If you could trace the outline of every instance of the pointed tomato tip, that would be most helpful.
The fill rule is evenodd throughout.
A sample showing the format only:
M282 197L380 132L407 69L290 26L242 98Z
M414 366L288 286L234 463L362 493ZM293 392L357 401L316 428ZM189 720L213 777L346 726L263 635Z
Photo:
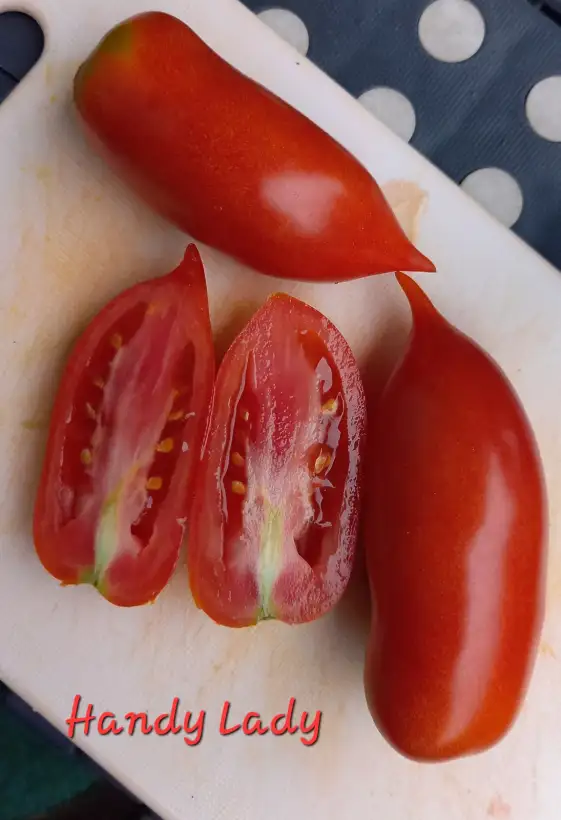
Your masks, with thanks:
M398 266L401 270L411 272L419 272L436 273L436 267L432 261L418 250L411 242L410 244L405 259L405 263Z
M198 247L193 243L189 243L185 250L182 258L175 268L169 272L168 276L181 278L193 282L202 282L206 293L206 277L205 268Z
M182 264L188 264L195 263L203 267L202 258L200 252L197 247L195 243L189 243L183 255Z
M302 303L299 298L283 291L276 291L271 293L267 299L263 304L262 307L265 307L265 305L271 305L275 303L284 303L289 306Z
M415 280L401 271L397 271L395 275L397 281L408 300L413 314L417 320L423 316L439 316L439 314L429 298Z

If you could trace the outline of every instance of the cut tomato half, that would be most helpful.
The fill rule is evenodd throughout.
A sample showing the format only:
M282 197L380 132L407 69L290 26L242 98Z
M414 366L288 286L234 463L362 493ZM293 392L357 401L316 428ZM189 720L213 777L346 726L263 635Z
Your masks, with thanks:
M340 598L348 582L354 558L359 513L361 464L366 424L364 391L357 364L345 339L327 318L305 303L284 294L275 294L261 307L231 345L220 366L215 385L212 412L205 439L189 529L188 560L189 581L196 604L216 622L232 627L248 626L265 619L276 619L292 624L313 621L328 612Z
M190 244L180 265L170 274L135 285L116 297L94 318L78 341L65 368L52 414L46 452L34 513L34 540L37 553L45 569L64 584L92 583L111 603L122 606L140 605L155 599L169 580L178 559L185 523L192 497L194 470L199 457L216 370L204 270L197 248Z

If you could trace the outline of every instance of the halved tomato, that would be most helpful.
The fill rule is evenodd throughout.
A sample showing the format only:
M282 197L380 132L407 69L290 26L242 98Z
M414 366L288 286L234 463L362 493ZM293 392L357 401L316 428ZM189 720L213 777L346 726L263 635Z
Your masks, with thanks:
M214 351L203 265L196 247L190 244L180 265L169 274L133 286L115 298L94 318L78 341L67 363L52 414L46 452L34 514L34 538L37 555L48 572L65 584L92 583L111 603L122 606L142 605L154 599L165 586L176 565L192 494L194 467L199 459L215 372Z
M292 624L315 620L332 608L340 598L348 582L354 558L359 511L362 455L366 425L365 396L357 364L345 339L327 318L305 303L284 294L275 294L258 310L227 351L216 377L212 412L205 439L189 527L188 566L190 584L196 604L216 622L232 627L249 626L265 619L276 619Z

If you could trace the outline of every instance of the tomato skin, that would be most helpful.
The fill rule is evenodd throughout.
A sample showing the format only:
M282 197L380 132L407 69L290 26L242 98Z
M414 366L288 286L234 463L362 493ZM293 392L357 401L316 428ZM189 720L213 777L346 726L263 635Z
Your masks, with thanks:
M190 520L187 560L189 582L196 605L218 624L241 628L272 618L292 625L316 620L334 607L346 588L354 560L359 516L363 453L366 427L366 407L361 378L354 356L343 337L326 317L299 299L276 293L267 300L232 343L219 367Z
M91 584L110 602L119 606L138 606L153 601L168 582L176 565L193 493L193 484L213 386L215 362L204 271L196 245L189 245L180 264L169 274L139 283L116 296L94 317L78 340L66 364L53 407L44 461L35 503L33 526L35 549L44 568L64 585Z
M547 541L547 500L539 452L523 408L504 374L484 351L440 316L416 282L401 273L397 277L413 311L413 327L405 354L396 367L373 414L366 496L365 547L373 608L365 675L365 693L373 719L389 743L404 756L417 761L443 761L480 752L496 744L514 724L529 685L543 620Z
M310 120L227 63L181 21L163 12L146 12L130 18L109 31L75 75L74 103L93 145L149 206L189 235L237 259L264 274L297 280L340 281L399 269L411 271L435 271L434 264L410 244L374 179L356 159Z

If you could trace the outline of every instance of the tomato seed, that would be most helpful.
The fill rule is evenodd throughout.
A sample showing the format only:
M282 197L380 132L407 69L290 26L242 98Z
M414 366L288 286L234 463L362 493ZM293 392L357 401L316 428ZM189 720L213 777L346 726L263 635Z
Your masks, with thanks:
M156 490L160 490L163 484L163 481L161 477L152 476L148 480L146 486L149 491Z
M123 338L121 334L117 333L115 333L111 338L111 344L116 350L120 349L123 343Z
M105 386L105 382L104 381L100 376L93 381L93 384L97 387L102 390L104 390Z
M92 460L92 454L90 450L88 449L84 449L81 451L80 458L81 462L86 466L91 464Z
M242 420L247 422L249 419L249 412L246 410L241 410L240 408L240 416L242 419Z
M232 464L239 467L243 467L245 464L245 460L241 454L237 452L233 452L231 456L231 460Z
M331 457L329 453L320 453L316 459L314 465L314 473L317 475L327 468L331 462Z
M97 417L96 412L92 405L88 402L86 404L86 411L89 418L93 420L97 420Z
M331 415L336 413L338 408L338 402L337 398L331 398L326 401L322 406L322 413Z
M244 482L234 480L231 485L232 492L238 495L245 495L246 489Z
M174 446L173 438L166 438L160 441L156 447L156 451L166 453L171 452Z
M181 420L184 416L184 412L183 410L179 410L173 412L169 414L168 419L171 422Z

